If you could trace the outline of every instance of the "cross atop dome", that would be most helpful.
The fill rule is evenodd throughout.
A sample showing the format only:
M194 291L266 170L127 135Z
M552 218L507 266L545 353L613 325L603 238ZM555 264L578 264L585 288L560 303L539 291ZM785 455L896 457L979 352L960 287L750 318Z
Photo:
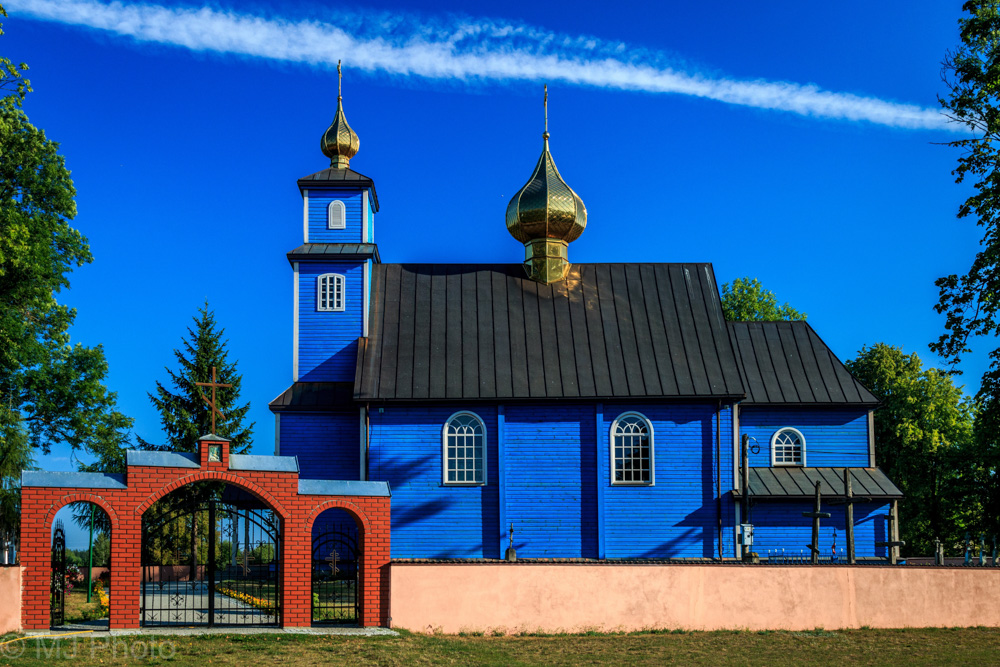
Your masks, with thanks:
M347 169L351 158L357 154L360 144L359 137L350 126L343 111L342 98L342 76L341 61L338 60L338 90L337 107L334 119L321 138L321 148L324 154L331 159L331 167L338 169Z

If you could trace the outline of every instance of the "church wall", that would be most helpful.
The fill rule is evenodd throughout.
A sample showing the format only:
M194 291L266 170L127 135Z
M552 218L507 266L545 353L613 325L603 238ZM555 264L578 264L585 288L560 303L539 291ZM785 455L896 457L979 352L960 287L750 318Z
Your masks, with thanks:
M755 439L760 446L756 454L751 450L749 454L750 467L769 467L771 463L771 439L775 432L783 427L794 427L804 435L806 465L813 467L836 466L867 467L869 462L867 410L861 408L847 409L814 408L740 407L740 422L741 434L748 434Z
M389 482L392 494L391 549L393 558L496 558L500 557L497 437L498 414L495 406L399 406L371 407L370 416L369 479ZM469 409L479 415L486 427L487 482L485 486L445 486L442 482L442 430L449 417L461 409Z
M718 556L718 522L716 498L716 422L717 406L710 404L669 404L665 405L605 405L601 429L601 477L604 487L605 557L610 558L708 558ZM610 484L610 430L615 419L625 411L638 411L652 422L654 437L654 486L618 486ZM732 557L735 516L731 497L728 493L732 488L732 423L731 408L725 405L721 417L722 494L723 556Z
M309 243L362 243L363 205L363 192L357 189L345 190L322 190L309 188L308 215ZM345 229L328 229L328 206L334 200L341 200L345 206ZM374 219L369 214L369 220Z
M497 558L508 545L508 528L512 522L518 558L573 558L714 557L718 555L718 520L716 498L716 404L700 404L599 406L586 403L503 406L503 445L499 445L499 406L387 406L371 409L369 479L389 482L393 492L392 552L393 558ZM487 424L487 485L478 488L442 485L442 429L447 419L462 407L471 407ZM610 429L615 416L635 409L651 420L654 430L655 485L646 488L610 485ZM733 556L734 506L728 492L732 489L731 409L726 405L721 416L723 556ZM601 547L602 516L605 547ZM500 466L504 465L502 495Z
M312 382L331 381L354 381L357 350L357 340L362 334L364 263L300 262L299 275L298 381ZM345 275L345 311L335 312L320 312L317 307L317 277L325 273L339 273Z
M504 450L507 523L514 523L514 542L519 558L579 557L598 558L597 452L595 448L596 413L594 405L563 405L554 406L505 406Z
M811 502L758 502L751 507L750 520L754 525L754 544L752 550L763 558L784 548L786 556L810 556L808 547L812 539L812 519L801 516L803 512L810 512L814 509ZM857 557L888 557L887 549L883 547L875 548L875 542L887 541L889 505L881 505L874 503L859 503L854 506L855 553ZM835 533L838 554L846 559L845 509L843 505L832 505L824 503L821 511L832 513L830 519L821 519L819 538L820 558L829 558L832 553Z
M360 467L359 414L357 409L351 408L319 413L304 413L282 412L280 424L281 455L298 457L301 479L360 480Z

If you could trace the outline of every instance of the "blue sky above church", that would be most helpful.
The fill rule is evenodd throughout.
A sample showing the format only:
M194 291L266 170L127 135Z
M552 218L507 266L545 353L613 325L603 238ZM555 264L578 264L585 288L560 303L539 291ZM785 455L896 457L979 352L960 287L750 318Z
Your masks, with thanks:
M562 175L588 206L588 228L571 247L572 262L713 262L720 283L750 274L802 311L842 360L875 341L896 344L937 364L925 346L941 333L942 319L933 313L935 277L964 270L976 249L978 229L953 217L967 190L949 177L957 153L936 143L959 136L937 114L940 60L956 42L960 2L670 6L644 3L478 3L474 11L457 3L375 2L331 10L323 3L107 4L91 0L13 0L1 53L29 65L34 91L25 106L31 120L61 145L78 189L78 226L90 239L96 261L72 274L73 289L61 298L78 309L75 340L106 346L112 387L145 440L159 440L157 415L146 399L197 309L208 298L244 375L244 398L253 402L257 453L271 452L274 424L266 403L291 383L292 284L285 253L301 243L301 202L295 180L329 165L318 144L336 109L336 59L344 59L344 110L361 143L350 167L374 179L379 193L378 246L385 262L521 262L524 250L503 225L507 202L528 178L542 148L542 83L549 83L551 151ZM50 469L70 468L67 451L41 462ZM965 381L974 386L984 364L973 356Z

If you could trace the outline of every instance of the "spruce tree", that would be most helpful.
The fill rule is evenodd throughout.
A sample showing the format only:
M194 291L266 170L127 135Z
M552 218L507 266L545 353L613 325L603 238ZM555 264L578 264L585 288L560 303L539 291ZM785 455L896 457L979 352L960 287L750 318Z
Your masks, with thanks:
M166 437L163 445L155 445L136 436L140 449L185 452L196 452L199 437L210 433L212 428L212 411L202 396L211 397L210 390L197 386L197 382L211 382L211 369L215 366L218 382L234 385L230 388L217 388L216 404L222 415L216 415L216 434L229 439L231 453L245 453L251 448L253 423L244 426L243 422L251 403L240 404L241 376L237 369L237 362L228 360L227 340L223 338L225 330L218 327L214 314L206 303L193 319L195 325L189 328L180 348L173 351L179 367L176 371L169 368L165 369L170 379L168 387L157 380L155 392L148 395L160 414L162 427Z

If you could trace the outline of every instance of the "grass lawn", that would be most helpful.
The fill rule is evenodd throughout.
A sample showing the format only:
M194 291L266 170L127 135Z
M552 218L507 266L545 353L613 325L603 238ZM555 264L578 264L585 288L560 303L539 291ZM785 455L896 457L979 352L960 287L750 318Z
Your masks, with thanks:
M75 588L67 594L65 608L65 620L68 623L100 618L103 616L99 613L100 606L96 592L92 597L92 602L86 603L86 591L84 586L75 587Z
M348 637L293 635L206 635L194 637L132 637L77 640L75 648L66 638L57 649L51 639L43 646L35 638L0 647L0 665L37 665L63 663L117 665L135 664L206 665L308 665L331 664L364 665L575 665L620 664L747 665L907 665L979 665L1000 663L1000 628L969 628L965 629L876 630L788 632L717 632L556 635L550 636L527 635L502 637L403 634L399 637Z

